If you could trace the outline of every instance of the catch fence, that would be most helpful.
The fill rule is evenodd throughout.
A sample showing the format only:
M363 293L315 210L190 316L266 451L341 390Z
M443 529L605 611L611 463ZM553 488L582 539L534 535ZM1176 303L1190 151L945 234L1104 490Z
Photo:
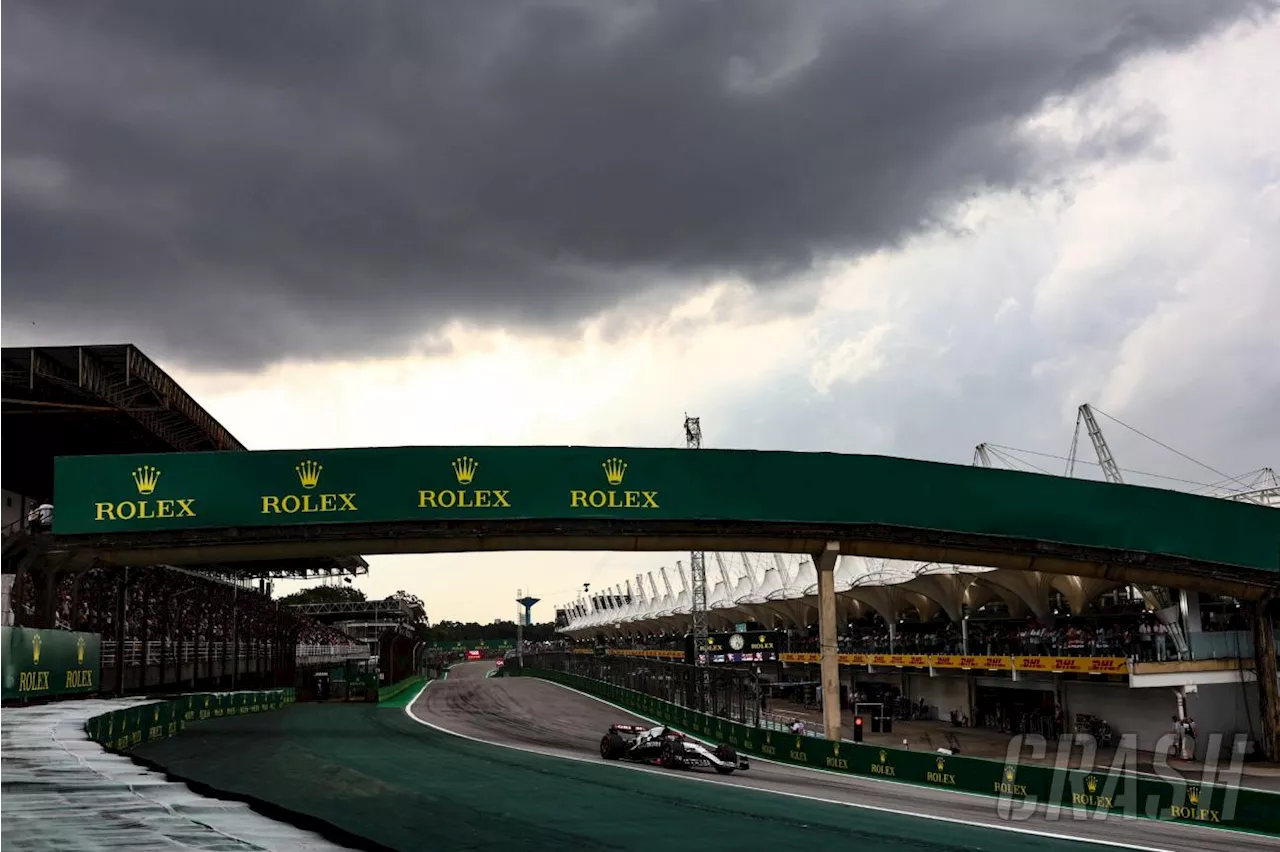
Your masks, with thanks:
M564 672L619 686L686 708L751 726L758 726L762 723L760 681L753 672L737 669L705 668L660 659L556 653L525 654L524 664L532 668ZM701 680L705 701L699 701Z

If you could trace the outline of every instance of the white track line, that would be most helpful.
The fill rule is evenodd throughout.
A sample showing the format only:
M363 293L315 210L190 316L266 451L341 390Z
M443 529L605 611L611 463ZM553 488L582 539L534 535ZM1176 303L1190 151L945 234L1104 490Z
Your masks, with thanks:
M1072 842L1087 843L1142 852L1184 852L1158 847L1151 847L991 823L962 820L930 814L831 799L800 793L761 788L744 784L735 788L882 813L886 813L948 823L1055 839ZM638 765L615 762L605 762L574 755L564 755L531 747L494 742L447 729L417 716L412 708L433 681L429 681L404 708L407 716L415 722L446 734L470 741L546 757L640 772L675 781L683 781L723 785L717 781L692 775L679 775ZM655 721L644 715L572 688L549 681L543 681L563 688L634 716ZM980 798L994 800L978 794L967 794Z

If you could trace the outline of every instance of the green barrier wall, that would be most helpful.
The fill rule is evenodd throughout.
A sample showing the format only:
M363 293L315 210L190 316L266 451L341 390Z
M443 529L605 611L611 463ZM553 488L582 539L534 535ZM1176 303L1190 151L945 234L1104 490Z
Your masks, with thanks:
M90 738L109 749L123 751L146 742L151 742L176 735L191 723L213 718L262 712L279 709L294 702L294 688L224 693L195 693L177 698L132 706L93 717L86 721L85 728Z
M4 700L32 700L98 692L100 681L100 636L94 633L3 627L0 631L0 644L3 648L3 686L0 695Z
M381 702L392 698L408 690L425 682L425 678L418 676L411 676L388 686L384 687L378 689L378 701Z
M730 744L744 752L776 761L885 780L1003 798L1013 814L1035 802L1087 812L1091 818L1148 818L1178 821L1280 835L1280 794L1159 779L1103 769L1090 772L1024 764L1013 765L989 759L904 750L861 743L836 742L755 728L709 716L618 686L559 671L527 669L519 674L537 677L571 687L701 737Z

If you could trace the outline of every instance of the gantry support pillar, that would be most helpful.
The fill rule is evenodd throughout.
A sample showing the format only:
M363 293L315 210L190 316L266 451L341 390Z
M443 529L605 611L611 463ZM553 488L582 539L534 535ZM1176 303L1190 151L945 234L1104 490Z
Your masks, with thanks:
M1260 704L1261 736L1260 749L1266 761L1273 762L1280 760L1280 686L1277 682L1277 652L1274 631L1275 626L1273 616L1276 604L1273 598L1269 595L1254 603L1253 617L1250 621L1253 633L1255 656L1255 668Z
M839 554L839 542L828 542L823 551L813 555L818 582L820 664L823 722L827 740L841 740L841 724L838 631L834 576Z

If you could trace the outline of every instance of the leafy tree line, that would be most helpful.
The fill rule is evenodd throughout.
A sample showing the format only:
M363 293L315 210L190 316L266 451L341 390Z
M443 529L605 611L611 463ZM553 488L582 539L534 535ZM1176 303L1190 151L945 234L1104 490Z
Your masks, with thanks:
M516 640L517 626L514 621L502 621L486 624L445 620L434 624L422 623L417 625L417 634L428 642L456 642L462 640ZM304 589L279 599L281 605L320 603L363 602L368 600L364 592L352 586L344 585L321 585ZM553 621L524 627L524 637L529 641L548 641L558 638ZM417 611L426 612L422 600L416 596L401 590L387 597L403 600Z
M430 625L424 633L428 642L454 642L462 640L509 640L514 642L517 636L517 624L513 621L501 621L487 624L446 620ZM526 641L545 641L560 638L555 632L555 626L553 622L524 626L523 635Z

